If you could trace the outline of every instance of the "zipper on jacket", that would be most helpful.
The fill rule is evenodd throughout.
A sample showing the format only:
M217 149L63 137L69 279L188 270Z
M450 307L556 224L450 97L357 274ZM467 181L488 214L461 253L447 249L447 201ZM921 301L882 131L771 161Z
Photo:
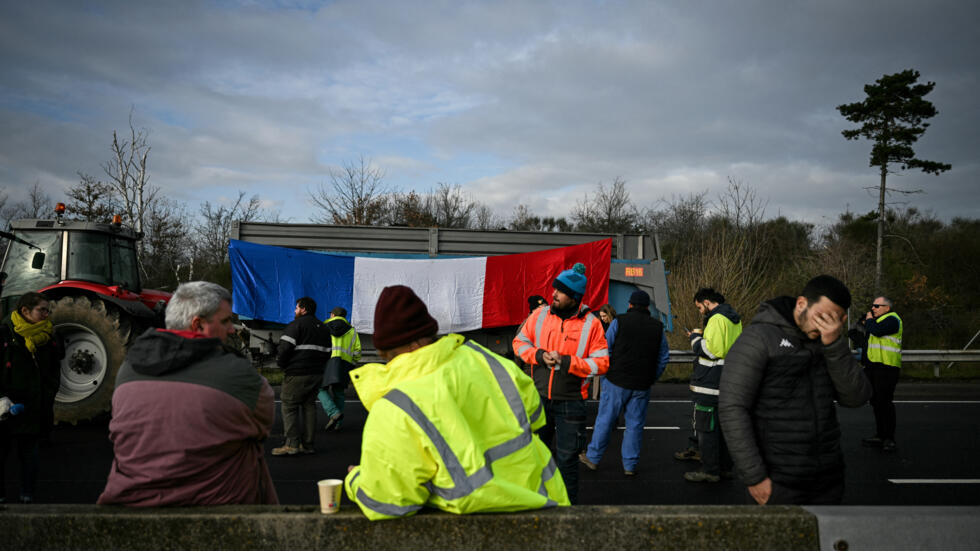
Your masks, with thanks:
M551 400L552 398L552 392L553 384L555 376L555 369L552 368L549 375L548 390L548 399ZM560 330L558 342L560 347L563 343L564 339L564 324L566 320L562 319L560 326ZM560 361L559 364L560 367Z

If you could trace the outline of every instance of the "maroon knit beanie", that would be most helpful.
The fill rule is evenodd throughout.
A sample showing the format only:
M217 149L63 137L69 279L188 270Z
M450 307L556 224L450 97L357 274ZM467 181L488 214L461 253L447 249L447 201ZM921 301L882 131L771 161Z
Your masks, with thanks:
M424 337L435 336L438 330L438 323L429 313L425 304L409 287L402 285L385 287L382 291L375 308L373 342L376 349L389 350Z

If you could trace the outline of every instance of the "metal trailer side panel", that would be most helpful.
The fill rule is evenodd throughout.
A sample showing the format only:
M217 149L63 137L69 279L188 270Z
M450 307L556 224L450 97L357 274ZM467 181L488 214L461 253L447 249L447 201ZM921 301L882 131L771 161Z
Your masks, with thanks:
M294 248L330 251L425 254L432 255L488 256L529 252L580 244L608 238L613 240L613 258L659 260L660 256L656 241L646 234L560 233L554 232L490 231L455 229L392 227L347 226L312 224L291 224L244 222L234 221L231 238L252 243Z

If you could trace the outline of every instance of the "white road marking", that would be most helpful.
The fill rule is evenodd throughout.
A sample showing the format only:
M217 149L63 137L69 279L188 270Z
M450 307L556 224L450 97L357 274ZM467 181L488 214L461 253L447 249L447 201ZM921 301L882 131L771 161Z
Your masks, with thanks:
M894 401L895 404L980 404L980 401L974 400L938 400L932 401L924 400L920 401L910 400L906 400L904 401Z
M643 429L646 430L680 430L680 427L672 426L674 427L666 426L644 426ZM619 430L625 430L626 426L620 426L616 428ZM594 426L587 426L586 429L589 430L594 430Z
M896 484L980 484L980 479L888 479L889 482Z

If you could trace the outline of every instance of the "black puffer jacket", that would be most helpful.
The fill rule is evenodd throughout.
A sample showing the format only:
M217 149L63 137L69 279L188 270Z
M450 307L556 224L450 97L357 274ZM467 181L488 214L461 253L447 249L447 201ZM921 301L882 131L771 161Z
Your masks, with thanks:
M12 402L24 405L23 413L1 422L5 424L0 429L10 434L48 435L53 425L53 407L60 383L60 362L64 355L64 347L57 333L44 345L38 348L33 357L28 349L22 336L16 333L8 315L0 324L0 340L2 348L2 363L0 363L0 396L8 396Z
M851 355L844 337L825 347L820 340L809 340L799 329L793 319L794 297L782 297L763 303L752 322L729 351L721 380L720 397L720 417L727 444L741 480L750 487L768 478L787 487L808 488L837 479L843 480L844 464L840 444L840 432L834 400L847 407L857 407L866 403L871 394L871 387L858 363Z
M280 337L277 359L278 366L284 370L287 375L321 375L331 355L332 340L329 333L315 316L306 314L297 318L287 326Z

